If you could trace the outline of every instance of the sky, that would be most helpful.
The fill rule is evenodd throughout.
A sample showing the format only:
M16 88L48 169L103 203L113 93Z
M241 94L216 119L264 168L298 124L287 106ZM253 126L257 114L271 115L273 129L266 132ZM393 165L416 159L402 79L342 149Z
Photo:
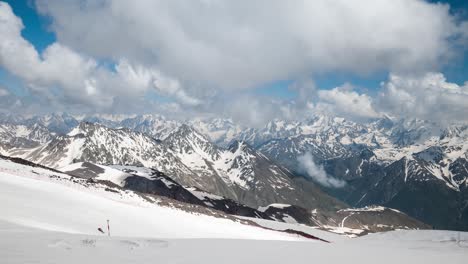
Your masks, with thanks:
M156 113L177 117L210 116L228 117L250 125L260 125L274 118L291 119L305 118L317 112L323 112L359 121L388 116L425 119L437 122L468 122L468 50L468 2L461 0L432 1L414 0L356 0L278 1L274 0L232 1L175 1L143 0L139 1L109 0L9 0L0 2L0 111L14 113L66 112L77 113Z

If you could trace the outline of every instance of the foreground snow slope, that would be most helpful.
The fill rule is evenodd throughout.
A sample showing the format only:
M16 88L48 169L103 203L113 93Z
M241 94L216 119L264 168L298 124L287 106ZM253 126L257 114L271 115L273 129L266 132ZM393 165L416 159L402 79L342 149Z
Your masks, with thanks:
M21 263L111 263L115 264L128 263L203 263L207 264L216 263L269 263L358 263L362 264L373 263L408 263L415 264L448 263L452 264L465 263L468 255L467 233L463 233L461 237L466 240L458 245L455 240L457 236L456 232L432 231L395 231L383 234L375 234L359 238L333 243L316 243L285 241L273 241L222 239L166 239L115 237L84 235L32 229L0 221L0 258L3 263L12 264Z
M87 184L86 180L74 178L51 170L23 165L4 159L0 159L0 217L0 263L114 263L256 263L355 263L441 263L465 263L468 256L468 233L460 233L461 242L457 243L458 233L447 231L398 231L371 235L354 239L341 237L308 227L290 224L258 220L261 225L279 230L294 229L328 239L331 243L303 239L292 235L241 224L230 220L192 213L150 202L130 191L105 191L106 186L98 183ZM104 227L106 219L110 219L112 237L97 233L97 227Z
M98 234L97 227L105 228L106 220L110 218L111 228L111 234L116 236L166 238L228 238L251 239L286 240L305 240L299 237L244 224L221 218L187 212L182 210L163 206L150 202L129 191L110 192L105 190L105 186L97 184L85 186L81 183L76 183L70 180L70 176L53 172L45 169L31 167L5 160L0 160L0 201L4 201L0 206L1 210L0 219L11 223L48 230L80 234Z

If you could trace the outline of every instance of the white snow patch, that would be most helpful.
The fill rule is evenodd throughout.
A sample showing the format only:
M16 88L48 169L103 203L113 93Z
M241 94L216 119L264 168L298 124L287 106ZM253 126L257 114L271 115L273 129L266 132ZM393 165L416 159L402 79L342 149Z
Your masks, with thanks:
M272 207L282 209L292 206L289 204L283 204L279 203L275 203L264 207L259 207L258 210L262 212L265 212L268 208Z
M304 240L297 236L266 230L256 227L242 224L226 219L217 218L210 216L190 213L169 207L165 207L149 202L132 192L128 191L121 191L117 193L105 191L105 186L86 186L69 180L70 176L62 174L54 174L52 179L47 170L38 170L34 169L35 173L28 167L1 160L0 166L0 200L9 202L3 203L0 220L31 226L42 229L84 234L98 234L97 228L105 225L107 218L111 221L111 233L115 236L164 238L227 238L250 239L285 240Z

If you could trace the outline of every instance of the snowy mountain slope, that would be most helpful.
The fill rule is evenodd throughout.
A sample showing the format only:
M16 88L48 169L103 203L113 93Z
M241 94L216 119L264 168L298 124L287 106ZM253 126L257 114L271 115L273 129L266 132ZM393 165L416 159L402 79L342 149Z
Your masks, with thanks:
M288 175L277 166L270 162L266 157L252 149L244 143L240 142L235 142L227 149L220 148L213 144L196 130L187 125L183 125L168 137L165 143L167 143L175 155L185 164L198 174L206 178L217 179L217 182L207 183L205 185L228 189L232 194L216 190L205 189L205 190L228 197L235 197L238 199L249 191L254 191L254 189L261 188L260 184L265 184L261 178L266 176L269 180L269 186L275 186L279 188L293 188L288 181ZM241 199L240 202L250 205L255 201L247 202Z
M290 137L307 136L318 137L322 142L329 141L329 144L337 141L344 145L354 144L364 144L368 146L375 146L386 147L391 146L402 147L420 144L434 137L438 137L442 135L456 135L461 127L463 131L463 125L443 127L439 125L422 120L397 120L393 118L386 117L365 123L358 123L342 118L320 114L316 114L305 120L293 121L273 120L261 128L251 128L235 123L231 119L213 118L195 119L184 122L171 120L159 115L122 115L114 116L97 114L81 117L74 117L65 113L36 116L27 118L18 116L6 115L0 116L0 122L26 125L39 124L54 132L69 131L78 125L79 121L88 121L94 123L99 123L112 128L124 127L150 135L159 139L163 139L183 123L190 125L203 134L212 142L227 147L234 140L241 140L246 142L250 145L256 147L274 139L286 139ZM65 129L56 129L61 126Z
M121 187L125 187L125 180L133 175L124 171L107 166L99 165L87 162L79 162L59 168L60 171L68 174L73 176L88 179L93 179L103 181L108 181L113 183Z
M152 194L169 198L182 202L198 205L207 206L203 201L199 199L184 187L167 176L163 173L155 169L134 166L112 165L111 167L102 165L98 165L87 162L80 162L60 168L61 171L73 176L87 179L91 179L95 181L107 181L123 188L141 193Z
M397 211L384 208L378 210L373 208L355 209L343 209L336 211L325 211L321 209L307 209L292 205L278 204L272 204L267 207L262 207L256 210L226 198L219 196L191 187L184 187L157 170L142 167L114 165L111 167L84 162L70 165L60 169L68 174L95 181L108 181L124 188L142 193L166 197L189 204L202 206L217 210L232 215L259 218L294 223L299 223L345 234L358 235L363 235L369 232L384 231L398 229L422 229L429 227ZM343 222L346 217L346 223Z
M86 122L100 124L110 128L127 128L137 132L140 132L148 135L156 139L162 140L165 138L181 124L177 121L168 119L161 115L154 114L134 115L103 115L98 114L96 115L87 115L80 119L81 122Z
M225 119L219 118L207 119L197 118L189 121L188 120L188 124L204 135L212 142L220 146L225 147L229 146L234 140L239 139L239 135L244 131L245 127L235 123L230 119Z
M468 128L466 124L443 126L422 120L399 120L388 116L367 122L356 123L342 118L324 115L314 115L305 120L291 121L273 120L262 128L250 128L237 124L229 119L214 118L196 119L185 122L173 121L157 115L107 117L97 114L95 121L117 128L124 126L150 134L150 138L158 137L165 138L188 127L193 129L202 139L198 142L196 136L185 140L183 133L166 142L156 144L160 149L153 153L142 149L134 138L128 142L135 146L120 148L123 136L109 147L104 146L115 140L97 140L89 146L82 142L78 135L46 138L49 143L33 143L24 135L14 138L15 146L0 143L0 151L4 154L26 158L52 166L69 164L75 161L89 161L102 164L128 164L154 167L172 177L181 176L176 180L185 185L192 186L256 206L261 204L252 204L251 200L259 200L263 206L274 202L295 203L296 196L286 195L289 186L302 186L304 180L293 177L293 184L281 180L291 171L295 175L300 173L298 158L306 153L311 153L316 162L324 165L329 175L347 181L346 188L326 191L354 206L363 206L386 201L402 189L424 189L424 181L437 182L434 192L442 204L453 204L448 199L455 199L453 214L464 214L468 168ZM62 114L55 117L42 117L22 118L14 116L4 116L2 123L15 122L30 129L31 120L41 120L39 126L52 124L46 120L61 120L63 125L69 116ZM388 181L399 182L402 186L398 187L382 183L380 189L371 199L364 197L385 174ZM249 146L255 146L253 152L245 150L238 151L228 146L237 141L244 142ZM257 187L276 184L284 186L281 191L269 188L255 194ZM288 169L281 172L273 168L277 174L269 170L270 165L260 166L262 164L278 164ZM424 192L415 192L408 199L417 202ZM302 193L316 193L316 190L307 185ZM86 145L86 156L81 154L81 143ZM404 169L392 170L394 163ZM406 212L418 217L426 214ZM430 215L452 215L439 212ZM116 133L109 133L109 138L114 138ZM401 177L410 181L394 180ZM458 194L446 195L454 190ZM282 195L289 199L276 199ZM402 164L401 160L407 161L408 166ZM419 219L426 221L434 216ZM267 156L266 162L259 154ZM15 128L6 128L9 133ZM415 206L430 206L423 203ZM298 200L308 200L301 196ZM264 194L271 192L275 195ZM281 175L270 182L277 175Z
M49 115L39 116L35 116L25 121L24 123L31 125L35 124L39 124L45 127L49 130L55 133L60 134L66 134L80 123L72 116L66 113L54 113Z
M259 150L276 162L296 172L301 172L298 157L310 152L316 162L323 164L329 176L347 181L345 188L328 188L327 192L353 206L363 206L377 204L397 208L416 218L440 228L460 229L467 230L466 226L468 197L467 191L468 173L468 127L462 124L445 127L421 120L393 120L388 117L364 124L352 124L352 122L333 122L325 123L310 134L304 133L283 138L272 139L259 146ZM428 193L432 193L430 201L425 198Z
M468 211L466 206L468 203L468 186L466 182L468 175L465 170L463 177L464 181L458 185L454 185L448 184L449 179L444 178L443 174L434 175L434 167L423 160L403 158L385 168L384 177L376 183L373 188L365 192L358 204L373 204L377 203L399 209L438 228L447 228L460 230L466 230L468 221ZM468 164L465 159L463 167Z
M340 158L325 161L325 170L334 177L346 180L347 184L344 188L327 190L333 195L340 198L353 206L362 206L374 204L379 204L398 209L414 217L439 228L459 229L467 230L468 216L467 206L468 202L468 162L464 156L454 155L455 159L451 159L444 147L431 147L402 158L389 164L379 163L374 154L370 152L344 159Z
M157 198L145 197L129 191L125 191L97 183L90 183L83 179L75 178L42 168L32 167L7 160L0 159L0 195L1 199L9 202L2 205L2 212L0 220L21 225L48 230L79 234L98 234L97 227L103 227L109 218L111 225L111 235L116 236L166 238L229 238L283 240L304 240L297 236L271 231L224 218L220 218L197 213L191 213L174 207L161 205L157 202Z
M75 116L65 113L51 113L53 114L41 115L37 115L28 117L24 117L16 115L8 115L4 114L0 115L0 123L6 123L25 126L40 125L57 134L64 135L68 133L82 122L94 123L103 125L112 128L127 128L139 132L145 133L157 139L162 139L179 126L178 122L173 120L169 120L160 115L112 115L100 114Z
M215 118L211 119L200 119L190 120L188 123L209 138L213 142L221 146L226 147L230 145L234 140L244 141L255 148L268 142L275 139L283 139L291 137L296 137L302 135L323 135L327 134L342 137L346 135L351 136L355 135L365 128L363 125L351 122L342 118L323 115L316 115L304 120L291 121L276 119L269 122L264 126L259 128L254 128L236 123L230 119Z
M116 164L143 165L147 167L156 167L165 173L173 175L180 182L184 184L198 186L195 175L190 169L180 162L178 158L172 155L164 144L144 134L125 129L111 129L100 125L83 122L66 136L58 136L46 144L30 150L23 154L24 150L19 156L28 160L47 166L57 168L63 167L70 164L82 161L86 161L98 164Z
M268 206L259 208L259 210L263 212L269 216L274 220L281 222L296 224L302 224L340 234L344 234L353 237L365 235L369 233L407 229L407 230L416 229L429 229L429 226L397 210L380 206L372 206L361 208L347 208L334 211L326 211L318 209L310 210L293 205L285 204L272 204Z
M52 133L59 134L65 134L78 125L79 121L74 117L66 113L54 113L45 115L23 116L15 114L8 114L0 113L0 124L7 124L11 125L22 126L30 128L34 126L40 126L45 128Z
M104 118L99 115L92 115L90 116L86 116L80 117L79 122L95 123L98 124L111 128L121 128L120 123L120 121L117 121L113 119L108 119Z
M170 198L182 202L202 206L221 211L228 214L242 216L259 217L269 219L268 215L230 199L203 191L194 187L184 187L163 173L154 169L142 167L132 166L112 165L111 167L107 166L93 164L85 162L70 165L59 169L70 175L97 181L108 181L122 187L122 188L136 191L140 193L151 194Z
M210 142L205 137L188 125L181 125L180 127L169 135L164 142L173 155L177 157L183 164L191 169L197 176L198 185L189 185L192 186L197 187L212 193L220 195L228 198L237 199L236 195L230 187L230 183L223 178L224 172L214 167L214 163L221 159L221 154L223 150Z
M299 166L298 162L298 158L304 154L309 153L313 156L315 160L323 160L335 157L346 157L350 152L347 147L340 142L339 138L334 138L330 139L328 135L324 136L319 134L320 135L303 135L295 136L284 139L274 139L264 144L259 146L259 151L286 167L295 169Z
M74 264L89 263L152 263L156 261L164 263L205 263L209 264L222 262L227 263L308 263L312 260L325 263L347 263L351 260L358 260L361 264L381 263L385 264L402 263L450 263L457 264L466 262L468 242L468 234L446 231L396 231L379 234L375 234L353 239L346 239L340 235L336 241L336 236L328 235L326 238L334 243L313 243L307 242L223 239L166 239L158 237L121 237L113 236L72 234L29 228L0 221L0 259L7 260L9 264L26 263L33 259L35 263L70 263ZM300 229L304 232L323 233L317 230L309 229L295 225L283 224L264 220L261 224L271 228L286 229ZM242 252L233 256L233 252Z
M286 170L276 165L262 154L254 150L244 143L236 142L228 149L221 148L213 144L197 131L186 125L182 125L162 142L154 139L144 134L125 129L111 129L98 124L93 124L84 122L64 136L57 136L45 144L31 149L14 149L8 153L49 167L60 168L76 162L87 162L106 165L130 165L143 166L156 169L171 177L182 185L195 187L234 200L251 207L270 204L276 202L284 202L296 204L309 208L322 207L343 207L340 203L323 193L311 183L303 183L299 185L292 179L292 175Z
M307 208L316 208L329 209L333 210L338 208L342 208L344 204L324 194L314 183L297 179L286 169L277 165L260 152L254 150L244 142L235 142L229 147L232 157L227 164L231 164L230 179L242 180L246 182L246 187L239 185L235 185L236 192L239 193L242 198L241 202L254 207L263 206L273 203L288 203L298 205ZM240 172L236 178L231 172Z
M170 198L180 201L196 205L200 205L234 215L257 217L268 219L272 219L269 215L226 198L208 193L193 187L184 187L162 173L156 170L142 167L115 165L111 167L84 162L73 164L60 169L63 171L74 176L101 181L108 181L124 188L142 193L153 194Z
M164 117L159 115L140 115L124 119L119 122L119 126L131 129L135 131L141 132L149 135L157 139L164 139L180 125L177 121L172 120L168 120Z
M339 208L342 204L329 197L309 182L298 184L287 170L277 165L261 153L255 150L243 142L234 141L227 149L218 147L190 126L182 125L164 141L178 158L188 167L202 178L211 180L205 183L202 189L237 201L251 207L256 207L277 202L283 202L295 204L310 208L322 207ZM321 199L321 204L316 202Z
M50 132L47 128L43 126L38 124L34 124L30 126L18 124L8 123L0 123L0 145L3 145L5 149L18 148L29 148L37 146L45 143L53 138L54 133Z

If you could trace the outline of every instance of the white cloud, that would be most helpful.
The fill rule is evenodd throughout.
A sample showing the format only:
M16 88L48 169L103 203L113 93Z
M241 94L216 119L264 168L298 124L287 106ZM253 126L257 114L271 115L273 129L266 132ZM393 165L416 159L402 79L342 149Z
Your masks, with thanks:
M2 37L0 40L0 65L13 74L21 78L34 90L52 94L51 88L58 85L61 94L68 95L75 101L87 101L89 96L95 96L93 102L102 103L96 95L97 91L97 87L90 87L95 85L100 71L95 60L85 57L58 43L55 43L46 48L41 56L32 45L21 36L21 32L23 25L20 19L14 15L9 5L0 1L0 34Z
M186 2L150 0L133 1L81 0L72 1L52 0L36 0L38 10L52 18L51 28L59 39L40 54L21 34L23 24L6 3L0 1L0 66L26 82L33 94L41 96L52 106L73 104L90 106L94 109L144 109L151 111L161 109L186 115L201 114L223 115L256 126L275 118L298 119L306 117L314 111L325 111L356 120L378 117L383 113L441 121L467 120L466 87L448 83L441 74L420 75L427 70L436 70L468 42L468 22L460 22L450 15L448 5L432 4L419 0L364 0L359 2L344 0L290 1L190 1ZM309 77L326 72L370 73L381 70L395 71L383 86L378 98L355 91L351 85L345 85L329 90L320 90ZM274 99L254 94L249 88L278 80L299 80L289 88L299 95L294 99ZM165 105L144 100L149 90L174 100ZM113 62L115 66L104 66L99 63L103 59Z
M334 178L328 175L327 174L322 166L315 163L311 154L307 152L305 155L298 157L299 167L310 177L320 184L326 187L341 188L345 186L346 182L342 180Z
M386 114L399 118L416 118L435 122L443 125L468 121L468 82L461 86L457 84L448 82L442 73L406 74L407 75L391 73L387 81L383 82L377 96L373 97L366 94L360 94L353 90L352 86L347 84L330 90L317 90L317 100L314 106L314 111L324 111L357 121L361 119L376 118Z
M376 111L373 106L372 98L365 94L360 94L353 90L352 86L348 84L329 90L322 90L318 91L318 96L319 100L316 106L317 110L320 110L332 113L345 117L357 119L375 118L381 116Z
M38 8L42 13L52 17L52 28L62 43L100 58L111 58L117 61L123 57L147 65L153 65L184 83L197 83L190 89L232 89L252 87L275 80L294 79L312 74L339 70L355 73L366 73L381 70L402 71L435 70L455 52L457 40L466 40L466 24L459 23L450 15L448 5L433 4L420 0L364 0L360 1L338 0L294 1L273 0L241 1L190 1L186 2L150 0L132 1L89 1L36 0ZM197 95L204 92L197 90L190 93Z
M10 95L10 93L7 89L3 88L0 86L0 97L2 97Z
M468 83L462 86L448 82L442 73L428 73L423 75L409 76L391 74L388 81L383 84L382 91L378 99L378 105L381 106L382 111L386 111L396 116L410 118L417 118L435 121L441 123L450 123L462 121L468 121Z
M47 47L42 54L38 53L32 44L21 36L21 31L24 27L21 20L14 15L10 6L6 3L0 2L0 52L0 65L26 82L29 87L36 92L50 98L55 98L63 104L73 103L86 105L102 109L112 107L115 97L120 96L128 99L137 98L143 96L147 90L153 88L163 93L168 93L184 103L191 104L196 103L196 99L192 98L186 94L178 80L168 77L154 67L149 69L137 64L131 64L123 58L118 61L115 67L115 71L99 65L97 60L76 51L60 43L56 42Z
M116 67L117 72L130 86L135 87L146 88L150 87L156 90L159 94L171 97L186 105L193 106L200 104L199 100L187 94L183 88L181 82L178 80L165 75L159 70L155 68L147 68L140 65L133 66L125 60L122 60Z
M200 112L209 114L213 116L231 118L235 121L251 127L255 127L262 126L270 120L281 117L281 113L279 110L281 103L266 97L256 96L246 93L237 93L235 94L230 94L219 97L211 98L197 109Z

